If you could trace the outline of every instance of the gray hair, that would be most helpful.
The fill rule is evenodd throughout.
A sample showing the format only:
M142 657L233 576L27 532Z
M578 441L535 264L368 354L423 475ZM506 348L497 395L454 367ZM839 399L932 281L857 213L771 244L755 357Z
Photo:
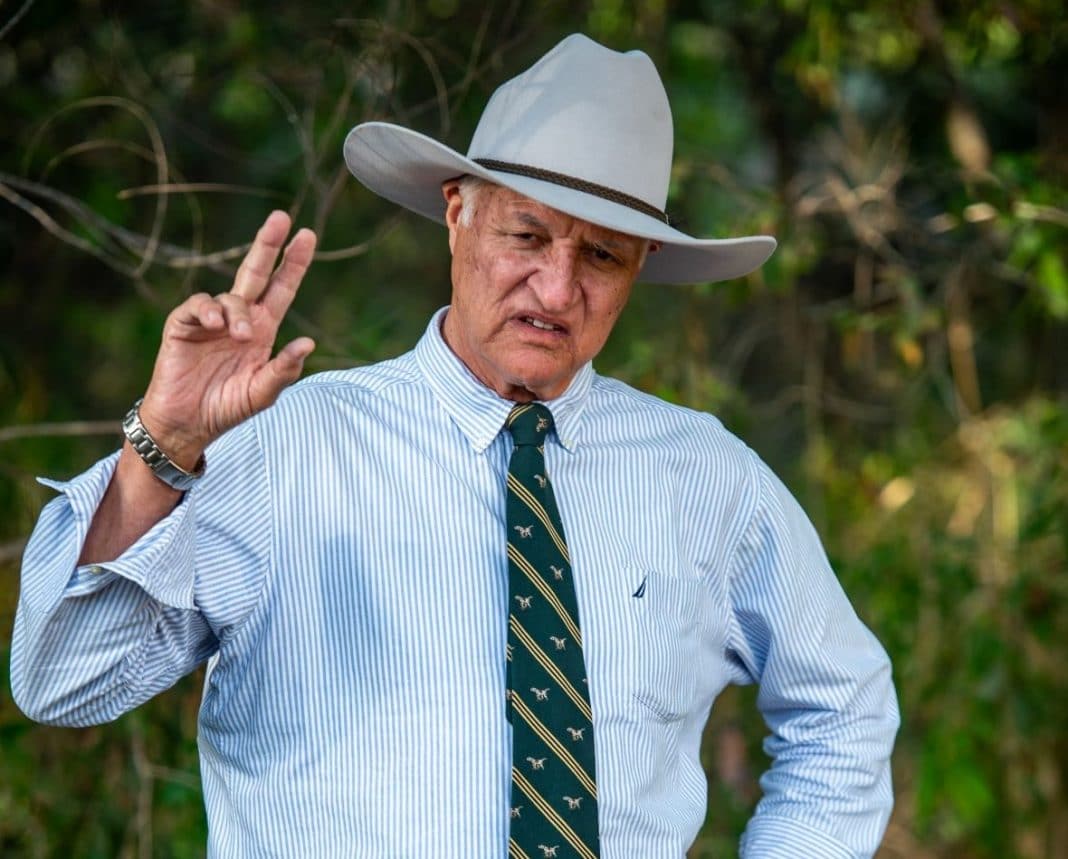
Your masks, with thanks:
M462 176L458 183L458 189L462 203L462 208L459 218L459 224L464 227L469 227L479 204L480 197L485 189L493 184L483 178L469 174Z

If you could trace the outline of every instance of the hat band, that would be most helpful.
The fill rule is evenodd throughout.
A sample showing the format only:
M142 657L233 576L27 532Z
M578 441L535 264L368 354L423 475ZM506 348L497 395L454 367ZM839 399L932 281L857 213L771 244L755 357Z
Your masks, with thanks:
M671 221L667 213L635 197L614 189L564 174L532 166L481 158L473 158L474 162L487 169L529 177L559 185L593 195L630 208L670 225Z

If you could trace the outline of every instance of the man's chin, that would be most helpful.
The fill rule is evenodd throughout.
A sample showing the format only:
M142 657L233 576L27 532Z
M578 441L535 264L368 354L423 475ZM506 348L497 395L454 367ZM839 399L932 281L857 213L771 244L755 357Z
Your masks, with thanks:
M545 401L555 399L566 389L571 380L570 376L565 377L558 373L541 375L528 373L513 377L511 387L514 393L509 398L521 402L533 400Z

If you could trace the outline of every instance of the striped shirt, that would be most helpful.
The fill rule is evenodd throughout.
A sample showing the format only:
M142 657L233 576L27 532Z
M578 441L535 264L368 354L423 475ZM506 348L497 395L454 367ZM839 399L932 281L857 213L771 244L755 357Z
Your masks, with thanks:
M115 455L57 489L26 550L12 657L15 700L33 719L80 727L114 719L209 661L198 731L211 857L504 857L508 851L510 743L505 697L508 583L505 524L505 481L512 442L503 425L512 404L478 383L440 336L440 312L412 353L369 367L314 375L286 391L275 406L232 430L209 449L207 474L173 511L115 562L76 569L80 545L114 468ZM551 407L557 428L544 449L572 558L593 713L603 859L680 859L706 817L707 782L698 754L702 731L716 696L728 683L760 683L759 706L770 730L763 797L742 841L742 857L870 857L881 837L892 803L888 760L899 717L886 655L848 603L802 510L764 464L713 417L665 403L584 367Z

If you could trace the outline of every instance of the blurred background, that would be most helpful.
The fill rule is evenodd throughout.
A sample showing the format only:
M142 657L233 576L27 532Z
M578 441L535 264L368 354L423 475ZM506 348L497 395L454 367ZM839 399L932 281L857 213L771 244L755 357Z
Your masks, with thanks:
M898 801L879 859L1061 859L1068 856L1068 212L1068 26L1062 1L855 0L604 0L261 3L257 0L127 3L96 0L9 0L0 4L0 666L0 849L2 857L201 857L205 838L195 743L200 675L112 725L76 731L33 726L14 709L6 679L21 552L47 492L34 475L72 476L118 445L118 419L145 387L165 313L191 291L222 291L265 212L280 206L320 232L320 253L281 335L311 334L319 342L310 370L354 365L407 351L449 292L445 232L372 196L347 175L339 150L348 127L374 117L405 123L464 150L487 95L569 32L579 29L617 49L643 48L661 69L675 114L676 156L669 209L697 236L773 233L781 248L759 273L725 285L638 288L597 367L669 400L714 412L784 476L815 521L848 594L893 657L904 720L893 760ZM704 745L710 783L708 818L691 857L730 857L759 793L764 728L753 709L753 689L732 689L716 703Z

